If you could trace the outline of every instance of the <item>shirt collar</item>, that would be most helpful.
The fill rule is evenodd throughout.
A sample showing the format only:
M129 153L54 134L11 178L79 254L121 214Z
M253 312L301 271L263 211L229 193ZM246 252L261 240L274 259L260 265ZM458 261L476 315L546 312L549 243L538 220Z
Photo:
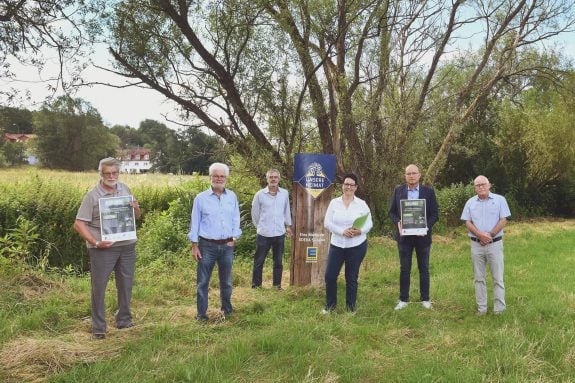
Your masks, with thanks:
M115 190L111 191L107 190L103 185L101 181L99 181L97 185L98 190L99 188L99 193L102 195L108 195L116 193L121 191L122 190L122 186L120 182L118 182L117 181Z
M268 194L272 192L269 190L269 186L266 186L265 189L265 193L269 193ZM276 192L277 193L281 192L280 191L280 187L279 186Z
M210 193L211 194L215 194L215 193L211 185L210 185L209 189L208 189ZM227 190L227 188L224 188L222 192L222 194L226 194Z
M491 192L490 191L486 200L492 199L495 197L493 197ZM478 201L485 201L481 199L480 199L478 195L476 195L477 202Z

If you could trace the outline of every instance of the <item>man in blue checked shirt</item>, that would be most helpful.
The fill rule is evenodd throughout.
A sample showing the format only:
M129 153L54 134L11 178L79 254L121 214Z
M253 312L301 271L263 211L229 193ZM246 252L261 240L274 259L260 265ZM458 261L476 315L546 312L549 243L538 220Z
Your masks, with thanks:
M192 254L197 263L197 320L202 321L208 320L207 312L208 304L208 289L211 276L214 267L217 262L220 285L220 293L221 307L224 317L231 315L233 308L231 303L232 287L232 272L233 252L237 238L241 235L239 203L236 194L225 187L229 172L229 167L222 163L213 163L209 168L209 175L211 182L211 187L197 195L193 203L190 230L187 237L192 243Z
M277 169L271 169L266 173L267 187L260 190L255 194L252 204L251 214L253 223L257 230L256 247L252 276L252 288L259 288L262 284L262 277L263 267L267 254L271 247L273 258L273 287L281 290L281 285L283 269L283 258L285 237L286 233L288 237L292 237L291 222L292 224L288 191L278 186L281 178L280 173Z

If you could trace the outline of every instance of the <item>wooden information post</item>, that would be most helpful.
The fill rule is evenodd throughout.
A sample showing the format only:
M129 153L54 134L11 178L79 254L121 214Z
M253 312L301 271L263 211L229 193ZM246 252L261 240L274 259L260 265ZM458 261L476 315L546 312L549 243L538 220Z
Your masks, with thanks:
M320 286L324 284L324 276L330 239L330 232L325 229L323 224L326 211L333 194L335 175L335 155L315 154L296 154L294 166L293 208L294 216L292 227L294 237L290 269L290 285L304 286L309 285Z

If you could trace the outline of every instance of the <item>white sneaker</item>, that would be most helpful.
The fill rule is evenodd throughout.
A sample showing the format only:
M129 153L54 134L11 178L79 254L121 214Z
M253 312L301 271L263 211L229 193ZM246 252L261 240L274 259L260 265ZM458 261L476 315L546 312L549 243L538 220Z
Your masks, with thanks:
M421 303L424 308L427 309L431 309L432 307L432 305L430 301L422 301Z
M330 310L323 308L325 309L322 309L320 313L323 315L327 315L331 313L332 310Z
M395 310L400 310L406 308L408 305L408 303L403 301L399 301L395 307Z

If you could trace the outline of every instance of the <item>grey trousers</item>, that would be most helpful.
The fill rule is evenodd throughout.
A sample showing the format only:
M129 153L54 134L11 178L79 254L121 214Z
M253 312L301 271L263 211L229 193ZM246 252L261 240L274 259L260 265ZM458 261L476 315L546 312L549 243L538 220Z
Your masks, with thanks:
M504 274L503 240L483 246L479 243L471 241L471 253L473 268L476 299L477 307L478 311L487 312L487 297L486 274L486 268L489 264L493 283L494 312L503 312L506 308L505 297Z
M130 306L134 276L136 259L135 244L114 247L107 249L103 249L91 248L87 250L90 258L91 276L91 297L92 319L92 334L106 333L105 297L105 292L110 275L114 270L117 291L118 309L115 316L116 326L121 327L129 325L132 321L132 315L130 310Z

